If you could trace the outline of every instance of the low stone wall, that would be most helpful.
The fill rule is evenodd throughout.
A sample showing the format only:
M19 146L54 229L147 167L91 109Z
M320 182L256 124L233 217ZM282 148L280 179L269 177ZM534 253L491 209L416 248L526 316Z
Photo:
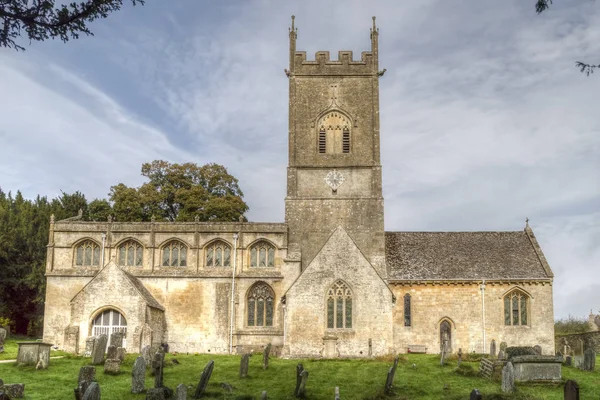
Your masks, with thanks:
M560 352L564 355L582 355L587 348L591 348L598 353L600 353L600 331L594 331L585 333L565 335L555 336L555 346L556 352Z

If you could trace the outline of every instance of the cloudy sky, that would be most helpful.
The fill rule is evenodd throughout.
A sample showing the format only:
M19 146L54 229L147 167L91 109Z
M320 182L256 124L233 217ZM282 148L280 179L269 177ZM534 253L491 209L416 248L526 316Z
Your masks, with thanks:
M291 14L296 14L299 48L312 56L316 50L354 50L355 58L370 48L369 29L374 14L380 29L380 67L388 69L381 83L381 131L386 230L522 230L527 216L555 273L555 317L584 316L600 308L600 73L587 77L574 68L575 60L600 61L600 3L592 1L558 1L541 16L534 12L534 0L480 1L473 0L457 2L424 0L386 1L247 1L147 0L145 7L128 7L90 26L96 35L63 44L58 41L23 43L26 52L0 49L0 187L5 191L20 190L28 197L80 190L90 199L106 197L110 186L120 182L134 186L141 184L140 164L156 159L224 164L240 181L253 221L283 221L287 156L287 95L288 29Z

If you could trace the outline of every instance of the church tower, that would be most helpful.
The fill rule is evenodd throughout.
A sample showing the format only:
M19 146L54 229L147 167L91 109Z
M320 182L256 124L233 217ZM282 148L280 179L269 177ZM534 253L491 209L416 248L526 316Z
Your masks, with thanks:
M293 18L289 34L290 43L289 70L285 70L289 78L289 158L287 182L286 216L289 232L289 257L301 258L303 270L307 266L338 226L343 228L382 277L386 277L384 256L385 250L382 186L380 158L379 88L378 49L378 32L374 16L371 32L371 52L362 52L360 61L355 61L351 51L338 51L338 60L331 60L328 50L316 52L315 61L307 61L306 52L296 50L297 31Z

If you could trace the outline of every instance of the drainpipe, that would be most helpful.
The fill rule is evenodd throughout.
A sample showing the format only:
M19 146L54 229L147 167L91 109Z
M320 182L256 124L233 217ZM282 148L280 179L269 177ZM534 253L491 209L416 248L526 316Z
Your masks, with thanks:
M485 316L485 280L483 280L480 286L482 297L482 320L483 340L483 349L482 353L485 354L486 350L486 337Z
M105 245L106 235L104 232L101 234L102 242L101 261L100 266L101 264L101 268L104 267L104 259Z
M235 300L234 296L235 290L235 280L237 248L238 234L234 232L233 237L234 242L233 257L232 277L232 281L231 288L232 286L231 295L230 328L230 336L229 354L232 354L233 342L234 317L234 312Z

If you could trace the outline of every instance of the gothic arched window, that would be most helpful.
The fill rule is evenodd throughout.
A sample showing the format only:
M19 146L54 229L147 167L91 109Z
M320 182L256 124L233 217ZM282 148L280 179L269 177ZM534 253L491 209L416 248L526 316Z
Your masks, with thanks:
M504 313L505 325L528 325L528 310L529 296L520 290L516 289L505 295L504 300Z
M274 267L275 247L269 243L265 241L261 241L252 246L250 252L250 267Z
M99 266L101 257L100 252L100 246L95 242L91 240L85 240L77 245L76 250L75 265L80 266Z
M331 329L352 328L352 294L348 286L343 281L338 280L330 287L327 293L327 328Z
M142 266L143 256L143 248L140 243L134 240L128 240L118 246L118 257L119 265L126 266Z
M332 111L320 118L318 125L318 153L350 153L351 145L351 141L350 128L351 124L349 119L341 113L336 111Z
M247 320L248 326L273 326L274 302L274 293L270 286L262 282L254 284L248 293L247 302Z
M411 317L411 295L407 292L404 297L404 326L410 327L412 322Z
M173 240L164 245L162 251L162 266L177 266L182 267L187 266L187 246L183 243L177 240Z
M224 242L219 240L210 244L206 248L206 266L211 267L231 267L231 246Z

